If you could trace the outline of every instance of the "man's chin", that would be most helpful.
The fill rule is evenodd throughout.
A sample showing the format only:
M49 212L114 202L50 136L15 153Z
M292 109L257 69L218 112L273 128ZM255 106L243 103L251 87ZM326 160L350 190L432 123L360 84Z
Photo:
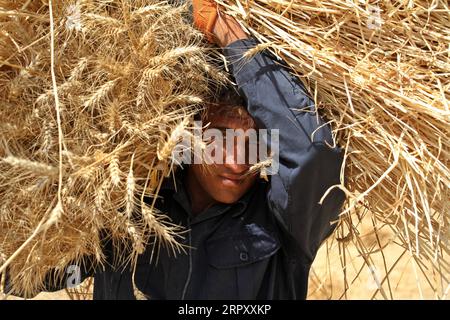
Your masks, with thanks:
M233 204L237 202L240 198L240 196L233 195L229 195L225 196L222 195L222 196L215 198L215 200L221 203L226 204Z

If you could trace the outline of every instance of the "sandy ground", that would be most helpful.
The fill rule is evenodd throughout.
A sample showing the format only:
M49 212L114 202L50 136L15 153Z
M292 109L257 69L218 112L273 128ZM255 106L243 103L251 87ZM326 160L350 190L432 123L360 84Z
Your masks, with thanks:
M376 250L365 259L370 261L370 267L359 253L356 246L352 243L346 245L346 250L340 250L338 243L335 239L331 239L321 247L311 270L308 299L443 299L449 299L449 296L445 297L444 292L449 290L449 283L442 282L440 277L432 271L429 263L419 267L409 251L394 243L395 239L392 232L382 229L377 233L382 247L386 246L382 252ZM366 248L378 247L378 242L372 227L366 224L362 228L361 240ZM446 255L446 262L450 261ZM445 274L448 280L449 274Z

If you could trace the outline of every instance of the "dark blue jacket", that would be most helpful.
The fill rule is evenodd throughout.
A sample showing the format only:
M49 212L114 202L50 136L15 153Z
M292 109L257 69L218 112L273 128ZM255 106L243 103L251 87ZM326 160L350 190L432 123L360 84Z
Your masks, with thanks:
M225 48L224 52L241 95L246 99L248 110L260 128L279 129L279 149L280 165L278 174L271 176L269 183L260 181L241 199L233 205L218 204L199 215L193 216L190 210L189 198L183 184L182 171L175 183L166 181L160 193L163 199L156 205L174 221L190 230L185 236L185 243L191 247L186 254L180 253L175 257L162 247L158 252L158 259L151 262L153 246L148 246L147 250L139 257L135 275L135 282L138 288L151 299L304 299L307 294L309 270L320 245L333 229L331 222L336 220L344 199L344 193L335 187L320 206L319 201L328 188L340 183L340 172L343 158L340 150L333 147L330 129L316 114L313 101L307 94L303 85L278 62L266 52L256 54L250 61L242 59L243 53L256 44L253 40L239 40ZM134 299L130 270L126 267L118 269L112 266L112 245L108 243L105 250L111 264L95 273L94 299Z

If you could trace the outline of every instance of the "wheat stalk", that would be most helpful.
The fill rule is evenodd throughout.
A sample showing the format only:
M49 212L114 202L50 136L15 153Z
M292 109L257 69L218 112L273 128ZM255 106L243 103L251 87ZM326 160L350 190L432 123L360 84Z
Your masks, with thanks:
M59 173L58 168L42 163L25 159L19 158L12 156L8 156L0 160L14 167L18 167L34 173L35 174L41 176L55 176Z
M162 146L158 145L157 158L162 162L167 162L171 156L174 149L179 142L180 138L187 133L185 129L190 121L189 117L185 117L172 131L168 139Z
M121 181L120 175L119 160L117 155L114 155L111 160L109 165L110 177L112 184L117 187L120 185L120 181Z
M85 108L89 108L92 109L97 105L103 100L105 99L108 94L112 91L117 82L117 80L112 80L107 82L102 85L85 101L84 106Z

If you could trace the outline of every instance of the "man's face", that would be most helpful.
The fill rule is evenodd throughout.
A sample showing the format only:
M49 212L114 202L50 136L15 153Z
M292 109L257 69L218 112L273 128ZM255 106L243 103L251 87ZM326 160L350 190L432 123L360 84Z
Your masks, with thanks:
M201 187L201 192L206 192L208 196L218 202L229 204L234 203L240 199L254 184L257 178L256 174L248 174L248 171L252 164L249 163L247 156L243 164L238 162L239 154L243 152L247 155L249 151L248 144L248 137L246 137L246 143L238 143L238 139L231 139L235 141L230 142L218 143L222 148L223 160L221 164L195 164L191 165L190 170L192 170L193 176ZM245 131L248 129L256 129L254 122L247 113L240 115L236 113L216 112L215 113L209 112L207 116L206 123L210 123L207 129L217 129L222 131L224 139L226 135L226 129L241 129ZM226 160L228 150L228 157L230 154L228 146L232 145L234 156Z

